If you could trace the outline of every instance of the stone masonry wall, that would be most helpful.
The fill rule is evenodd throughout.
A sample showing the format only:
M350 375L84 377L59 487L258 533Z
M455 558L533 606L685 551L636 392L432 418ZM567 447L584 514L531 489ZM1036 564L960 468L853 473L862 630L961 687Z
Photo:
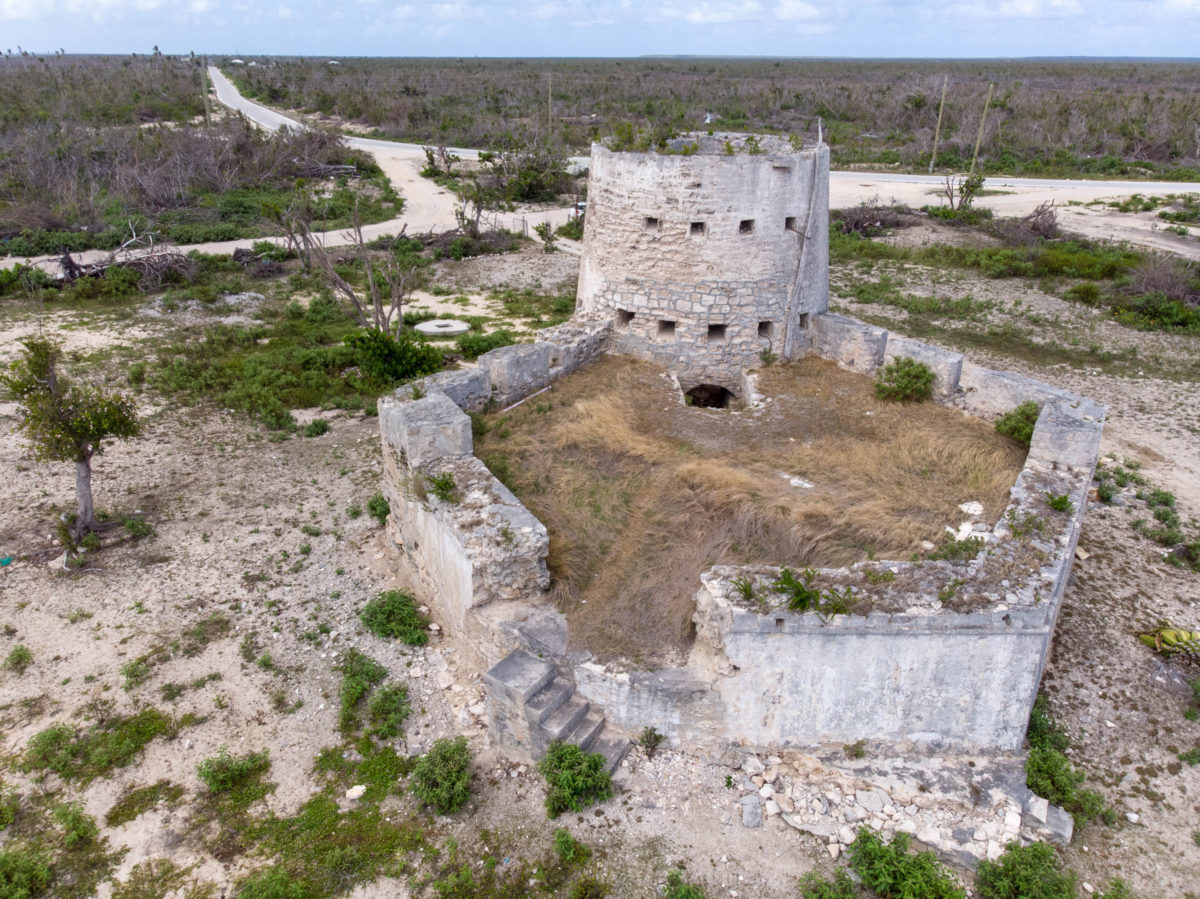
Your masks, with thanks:
M798 151L782 141L766 139L760 151L750 153L743 136L721 135L712 138L688 136L676 143L696 140L699 150L691 155L613 152L594 144L577 307L585 319L613 321L615 349L668 367L678 375L685 390L699 383L718 383L737 391L741 372L765 349L788 360L805 352L807 317L827 309L828 149L824 146Z

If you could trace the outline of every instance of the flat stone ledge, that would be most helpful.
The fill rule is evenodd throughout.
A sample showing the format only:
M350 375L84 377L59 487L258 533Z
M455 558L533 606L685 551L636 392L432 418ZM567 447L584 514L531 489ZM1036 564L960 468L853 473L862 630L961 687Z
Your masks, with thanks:
M381 398L378 406L381 432L385 441L411 466L417 467L439 459L459 459L471 456L474 451L470 420L454 402L442 392L436 391L416 400L402 401L394 396Z

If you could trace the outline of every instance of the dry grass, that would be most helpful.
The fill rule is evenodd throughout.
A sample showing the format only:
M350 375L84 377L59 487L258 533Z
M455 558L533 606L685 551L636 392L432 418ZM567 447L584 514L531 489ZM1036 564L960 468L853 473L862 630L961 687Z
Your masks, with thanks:
M870 380L815 359L766 371L761 388L772 399L763 409L738 413L684 407L659 368L627 359L608 358L556 386L552 391L502 417L492 416L489 431L477 440L478 455L504 475L517 494L546 525L551 535L550 563L556 601L569 617L573 642L605 658L622 657L648 666L674 659L690 645L692 600L700 572L715 564L844 565L867 557L906 558L963 518L956 506L967 500L980 500L993 518L1000 513L1023 459L1022 450L984 425L946 407L882 403L874 398ZM810 483L812 488L792 487L793 476Z

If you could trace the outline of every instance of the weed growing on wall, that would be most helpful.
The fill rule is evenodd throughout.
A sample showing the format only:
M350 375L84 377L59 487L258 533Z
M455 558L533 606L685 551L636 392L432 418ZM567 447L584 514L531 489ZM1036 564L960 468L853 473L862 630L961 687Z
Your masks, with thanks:
M995 428L998 433L1008 436L1027 447L1030 445L1034 429L1041 410L1040 405L1033 401L1026 401L998 418L995 423Z

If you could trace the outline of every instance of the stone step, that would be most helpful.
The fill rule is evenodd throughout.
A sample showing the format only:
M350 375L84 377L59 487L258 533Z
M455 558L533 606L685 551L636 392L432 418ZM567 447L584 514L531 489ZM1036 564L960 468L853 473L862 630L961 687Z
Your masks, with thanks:
M575 689L575 684L561 677L556 677L525 703L529 712L531 721L541 724L554 712L570 699Z
M590 702L577 695L573 694L542 723L542 729L546 735L547 743L557 740L565 740L588 713L590 708Z
M503 690L514 696L521 702L526 702L554 679L556 675L556 670L554 665L523 650L515 650L486 672L485 683Z
M606 731L600 733L591 747L590 751L598 753L604 756L606 760L606 770L611 774L615 773L621 762L632 747L631 740L611 732Z
M569 735L564 738L566 742L577 745L585 751L589 751L603 728L605 723L605 717L597 710L589 708L586 715L581 719Z

